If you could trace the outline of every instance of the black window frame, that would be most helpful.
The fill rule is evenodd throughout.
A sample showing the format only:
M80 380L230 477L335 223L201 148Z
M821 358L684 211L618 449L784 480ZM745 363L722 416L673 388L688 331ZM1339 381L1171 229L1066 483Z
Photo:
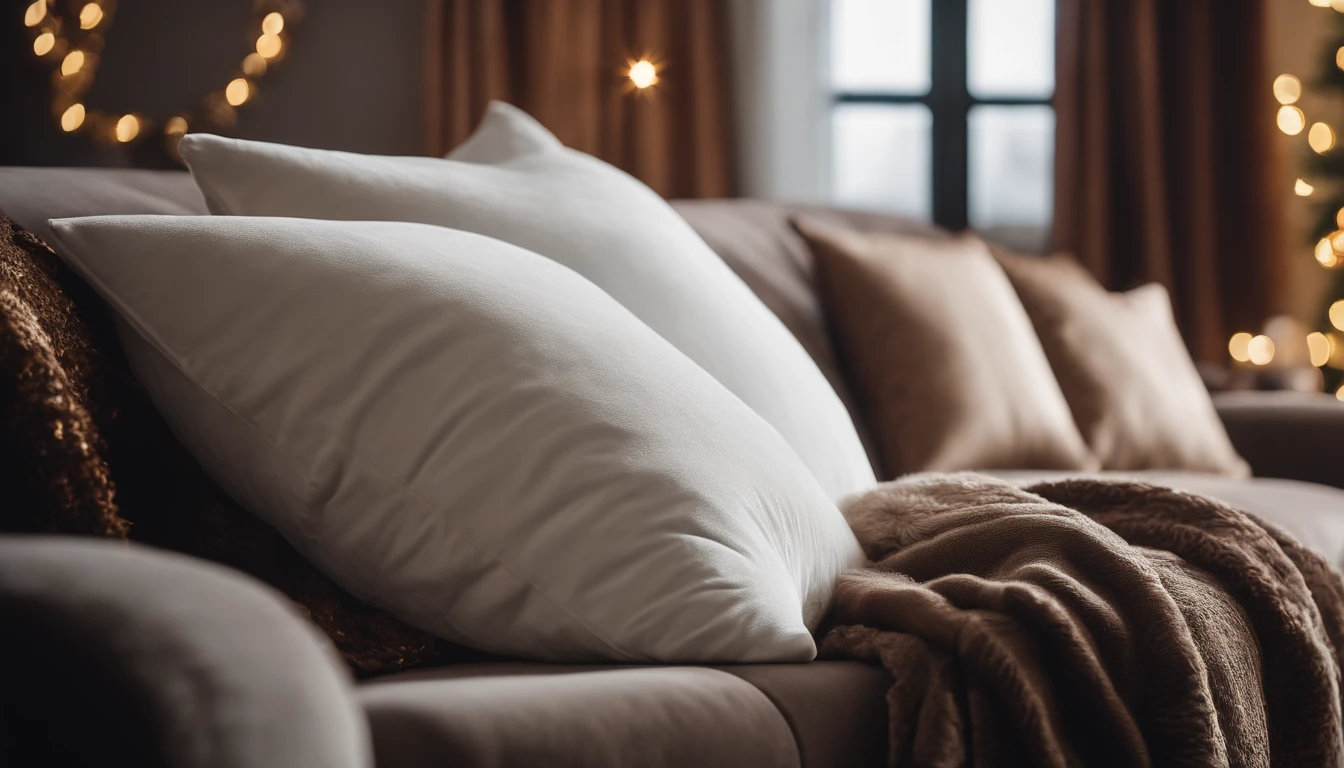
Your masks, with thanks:
M955 232L969 226L969 115L974 106L1054 106L1053 94L1049 97L976 97L970 93L968 81L969 0L930 0L931 22L930 88L926 94L841 90L833 93L833 104L863 104L886 105L924 104L932 115L931 138L931 188L933 220L935 224Z

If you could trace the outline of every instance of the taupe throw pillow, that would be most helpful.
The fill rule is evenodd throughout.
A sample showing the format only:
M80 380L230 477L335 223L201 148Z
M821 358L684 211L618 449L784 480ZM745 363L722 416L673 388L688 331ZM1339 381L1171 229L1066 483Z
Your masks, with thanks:
M1096 465L1073 422L1066 403L1020 301L984 243L974 238L936 239L850 232L805 217L793 221L813 252L818 285L847 374L880 446L887 478L911 472L1009 468L1093 469Z
M1250 469L1234 449L1176 327L1167 290L1155 283L1123 293L1109 293L1082 267L1067 256L1032 257L994 251L1013 284L1034 325L1081 433L1105 470L1174 469L1247 476Z

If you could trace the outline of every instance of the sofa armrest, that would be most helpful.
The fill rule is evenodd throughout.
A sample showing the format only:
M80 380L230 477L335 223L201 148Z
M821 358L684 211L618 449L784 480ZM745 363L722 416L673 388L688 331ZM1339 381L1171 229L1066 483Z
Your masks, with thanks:
M1214 395L1214 402L1235 448L1247 460L1256 476L1285 478L1312 482L1344 488L1344 459L1339 450L1344 444L1344 403L1329 395L1288 392L1229 392Z
M228 768L259 766L364 767L372 764L367 722L353 697L351 679L326 638L301 618L289 600L247 576L207 562L121 542L37 536L0 536L0 659L0 765L123 765Z

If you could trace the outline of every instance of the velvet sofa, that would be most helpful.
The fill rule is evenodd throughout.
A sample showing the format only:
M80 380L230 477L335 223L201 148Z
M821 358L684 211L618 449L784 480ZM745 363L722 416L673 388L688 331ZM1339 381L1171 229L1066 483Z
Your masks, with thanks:
M889 676L882 669L850 661L708 667L569 666L497 660L436 666L354 682L326 640L283 596L255 579L205 561L140 546L52 536L0 536L0 648L10 663L0 690L0 764L118 764L191 766L684 765L856 766L884 764ZM1344 405L1327 396L1236 392L1215 397L1224 425L1256 476L1245 480L1172 472L1138 473L1155 482L1207 494L1247 509L1285 528L1338 567L1344 567L1344 470L1337 452L1344 433ZM860 229L944 236L926 225L875 215L753 201L678 202L678 209L796 335L838 391L863 434L865 428L835 356L810 278L807 251L786 221L799 210ZM48 218L109 213L202 214L206 209L188 175L181 172L0 168L0 211L41 237ZM1022 482L1053 474L1025 469L998 473Z

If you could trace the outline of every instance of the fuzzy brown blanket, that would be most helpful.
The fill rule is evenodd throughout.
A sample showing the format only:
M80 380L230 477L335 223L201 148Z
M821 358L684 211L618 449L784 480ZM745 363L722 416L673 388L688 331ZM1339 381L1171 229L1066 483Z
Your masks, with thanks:
M1339 649L1344 641L1344 582L1321 559L1269 524L1208 498L1137 483L1080 479L1021 488L979 475L923 475L883 485L846 505L846 514L873 564L841 578L820 648L823 658L859 658L890 669L890 766L1028 765L1335 766L1343 764Z

